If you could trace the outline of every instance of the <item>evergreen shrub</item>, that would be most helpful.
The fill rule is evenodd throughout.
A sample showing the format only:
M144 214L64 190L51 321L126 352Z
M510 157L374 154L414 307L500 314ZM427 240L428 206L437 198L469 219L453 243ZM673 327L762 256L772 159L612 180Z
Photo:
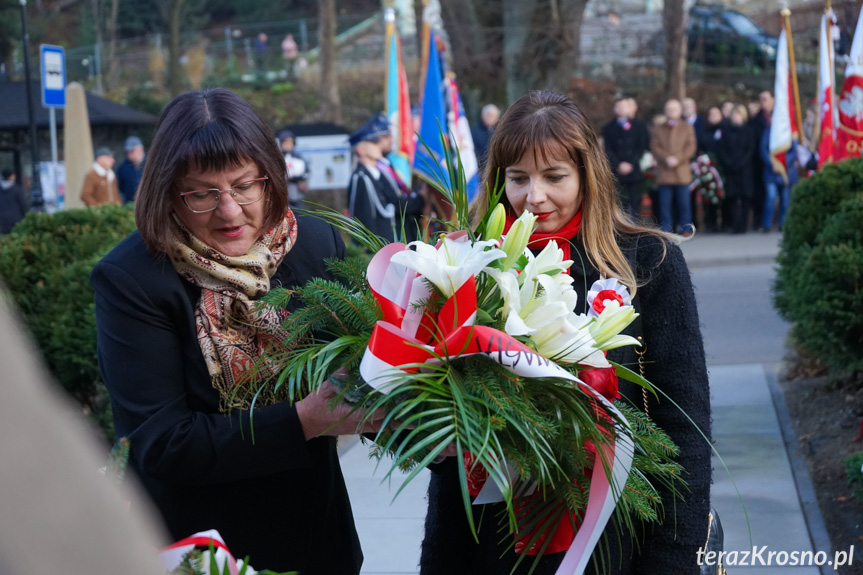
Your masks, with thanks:
M800 345L809 350L835 373L853 373L863 371L863 356L859 353L863 342L863 229L863 160L851 160L827 167L820 173L802 182L792 192L792 202L785 223L783 241L778 259L779 267L774 292L775 303L781 315L792 323L794 339Z
M107 440L113 442L113 430L109 401L97 367L94 297L88 276L93 266L118 243L135 229L132 207L115 205L45 214L31 213L6 236L0 237L0 278L11 295L57 383L77 400L83 410L102 430Z

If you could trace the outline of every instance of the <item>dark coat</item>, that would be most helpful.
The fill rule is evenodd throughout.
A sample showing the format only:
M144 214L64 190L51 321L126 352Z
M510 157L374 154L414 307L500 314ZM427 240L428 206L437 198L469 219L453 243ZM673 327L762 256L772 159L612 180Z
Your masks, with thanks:
M643 336L646 344L646 377L672 398L710 438L710 411L708 379L695 299L689 273L681 251L676 245L668 245L666 258L662 260L662 242L653 236L627 238L621 245L630 262L635 262L637 277L650 280L637 291L633 304L642 315L624 333ZM669 401L650 399L649 408L650 417L670 435L682 452L677 461L685 467L688 486L684 501L672 504L670 493L662 490L666 519L662 524L637 535L642 543L639 551L633 549L625 532L621 543L611 527L607 529L598 549L608 544L608 563L605 575L640 575L651 574L698 575L697 552L707 537L711 474L711 446L694 429L684 414ZM467 523L455 466L460 463L456 457L433 470L429 488L429 509L426 521L421 561L421 575L447 575L468 574L507 575L518 556L511 551L499 558L503 551L495 519L503 505L485 506L479 546L472 540ZM578 261L589 261L575 238L573 244L580 254L573 254L573 285L578 294L578 313L585 312L585 292L600 275L593 269L582 270ZM609 359L637 369L633 347L609 351ZM620 379L620 392L638 407L643 405L641 388ZM554 573L564 554L558 553L544 557L535 573L541 575ZM535 557L527 557L516 573L525 574ZM594 558L587 572L599 571ZM482 509L474 508L475 521L479 520Z
M119 191L124 203L133 202L141 179L146 159L145 157L138 166L126 158L120 165L115 172L117 180Z
M249 425L249 411L234 410L228 414L219 412L219 394L213 387L197 338L194 311L201 290L181 279L167 258L150 254L137 231L123 241L92 269L91 279L95 292L99 368L111 398L116 435L131 440L129 467L136 472L160 513L172 538L181 539L201 530L218 529L235 557L249 557L254 568L280 571L299 570L305 575L355 574L360 572L362 554L333 437L319 437L306 442L295 407L286 402L254 409L253 430ZM327 257L344 257L344 245L334 229L312 217L298 217L298 240L272 279L272 286L297 286L314 277L330 277L322 261Z
M28 196L18 184L5 182L7 187L0 185L0 234L6 234L10 233L15 225L26 215L29 210L30 201Z
M397 187L382 174L377 179L368 168L360 162L351 177L347 198L350 215L355 217L374 233L390 241L400 236L403 220L407 227L411 227L410 222L416 222L416 218L420 215L424 206L424 199L413 191L408 198L401 194Z
M643 178L639 163L644 153L649 150L650 138L646 125L640 119L631 119L628 131L616 119L602 127L602 135L606 154L616 179L623 183L630 183L639 182ZM627 162L633 165L633 171L624 176L618 173L618 166L623 162Z
M757 152L760 148L763 135L765 131L769 131L769 119L762 110L747 123L751 130L756 149L752 162L753 169L754 171L752 175L756 194L756 199L764 197L764 180L761 176L764 169L764 163L760 153Z
M715 156L718 143L721 138L725 124L724 120L718 124L711 124L705 123L702 127L698 141L698 148L699 152L706 153Z
M735 125L728 122L723 125L721 138L717 141L716 154L724 174L723 180L725 196L729 199L740 197L750 198L753 194L754 184L753 171L753 155L757 153L757 149L754 144L754 139L750 128L745 125Z
M706 124L706 120L701 116L696 115L694 120L689 124L692 125L695 134L697 147L696 156L700 153L706 152L701 147L701 143L703 139L703 132L705 128ZM688 119L684 120L689 123Z
M471 133L474 149L480 170L483 168L487 160L488 149L491 137L494 131L494 127L488 127L481 120L472 128Z

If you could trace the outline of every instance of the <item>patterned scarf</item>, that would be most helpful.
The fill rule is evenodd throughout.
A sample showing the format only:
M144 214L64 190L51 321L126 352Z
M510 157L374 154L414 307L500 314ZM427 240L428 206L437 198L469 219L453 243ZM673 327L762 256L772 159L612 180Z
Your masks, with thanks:
M201 295L195 310L197 336L214 388L220 393L220 410L226 412L232 409L250 409L251 394L243 393L235 385L269 379L280 372L279 365L273 358L285 350L282 344L284 333L280 326L286 313L269 308L254 310L255 300L269 292L271 278L286 255L294 245L297 235L297 221L289 209L283 220L256 240L245 255L234 257L225 255L204 243L187 229L174 214L179 230L173 235L169 254L174 268L183 279L201 288ZM275 397L270 389L259 396L256 405L275 403Z

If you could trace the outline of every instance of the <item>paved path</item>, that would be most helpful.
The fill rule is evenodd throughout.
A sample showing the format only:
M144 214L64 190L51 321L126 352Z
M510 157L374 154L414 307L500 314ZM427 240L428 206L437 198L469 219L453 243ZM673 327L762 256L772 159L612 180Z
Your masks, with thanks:
M782 357L787 326L777 317L770 304L770 288L780 235L775 234L701 235L681 246L693 272L710 370L715 445L729 469L737 488L718 460L714 461L713 503L721 516L726 534L725 550L751 551L752 546L767 546L768 551L805 552L829 551L825 539L810 535L798 494L801 478L795 478L795 456L787 452L772 394L776 366ZM374 463L367 458L368 449L356 440L348 440L341 449L343 466L366 559L362 572L367 575L416 574L425 513L428 472L424 472L390 505L402 474L389 485L380 483L386 471L383 466L374 474ZM751 567L736 566L729 571L734 575L819 575L818 567L761 566ZM802 466L804 488L808 479ZM736 492L742 493L743 506Z

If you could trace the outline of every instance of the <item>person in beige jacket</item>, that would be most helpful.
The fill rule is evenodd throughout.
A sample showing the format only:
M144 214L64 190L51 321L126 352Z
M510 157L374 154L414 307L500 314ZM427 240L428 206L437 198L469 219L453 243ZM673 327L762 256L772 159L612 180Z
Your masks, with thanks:
M115 161L113 154L110 149L103 147L96 150L96 158L92 169L85 177L81 194L82 202L89 207L113 203L121 203L118 186L115 174L112 169Z
M690 124L682 119L682 108L679 100L671 99L665 105L666 122L654 126L654 132L651 139L651 152L657 164L656 171L656 181L659 187L659 215L661 230L672 233L672 197L676 201L678 208L678 219L682 235L688 238L692 233L692 213L689 187L692 181L692 174L690 166L690 159L695 154L697 145L694 129Z

